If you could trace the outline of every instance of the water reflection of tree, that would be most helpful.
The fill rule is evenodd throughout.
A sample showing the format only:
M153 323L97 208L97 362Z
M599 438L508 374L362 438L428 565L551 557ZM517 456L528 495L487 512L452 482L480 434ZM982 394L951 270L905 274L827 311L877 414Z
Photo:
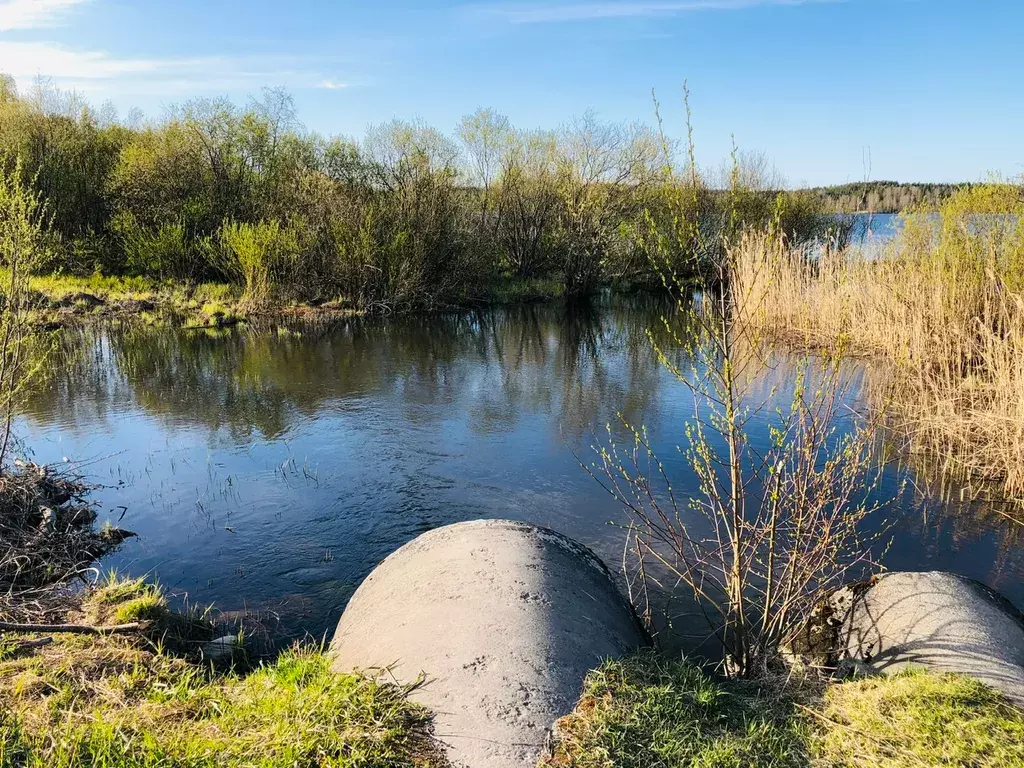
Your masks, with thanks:
M659 382L657 365L646 339L648 328L656 332L665 306L648 298L608 303L584 309L541 305L388 320L354 318L331 324L306 324L289 329L206 331L130 326L76 329L60 335L48 382L27 402L26 415L36 422L88 428L133 407L173 424L223 431L236 440L249 440L254 433L273 439L286 433L297 418L312 417L330 405L361 407L370 402L396 410L407 422L420 425L452 417L453 409L464 408L473 428L487 432L512 430L526 414L540 413L575 436L604 425L619 409L638 419L656 400Z
M489 314L483 318L489 336L492 367L486 381L473 407L474 428L486 433L503 424L512 427L522 413L544 413L553 425L575 439L615 419L616 410L638 418L655 407L660 384L660 373L646 335L649 329L657 334L665 304L649 296L581 307L549 307L527 306Z
M957 550L968 550L974 543L987 540L992 542L993 557L984 580L988 584L998 588L1009 578L1015 578L1024 565L1024 529L1019 503L1001 499L1001 489L994 487L976 487L950 477L939 464L937 459L926 456L910 456L910 468L916 479L916 503L923 509L920 518L920 537L923 542L938 547L953 545Z

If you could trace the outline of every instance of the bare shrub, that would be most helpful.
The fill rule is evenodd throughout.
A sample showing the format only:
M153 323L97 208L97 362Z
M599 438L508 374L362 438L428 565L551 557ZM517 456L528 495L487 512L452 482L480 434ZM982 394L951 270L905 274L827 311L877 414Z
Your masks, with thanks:
M657 179L658 164L661 158L657 136L640 124L626 125L600 123L590 113L564 127L559 137L558 174L558 190L560 202L559 242L566 297L585 297L593 292L603 276L605 262L616 250L627 246L622 237L622 225L640 215L646 203L645 193Z
M839 356L810 357L796 363L794 379L765 387L767 379L783 370L762 321L777 277L770 258L751 264L746 253L789 253L781 209L786 198L779 197L770 220L747 222L743 207L751 195L738 153L734 152L725 215L720 216L696 165L688 91L683 87L687 113L687 165L680 171L663 139L660 206L646 211L632 233L656 273L676 297L675 322L664 316L662 332L647 331L649 340L662 366L693 394L694 408L680 449L699 483L696 494L679 497L644 428L621 419L633 440L620 446L610 430L593 473L632 516L625 564L632 597L651 621L650 588L688 593L724 653L728 673L743 677L760 676L808 623L816 606L851 575L871 570L886 527L874 519L885 505L874 497L881 471L875 452L877 419L858 418L844 409L848 385ZM769 430L767 447L752 440L751 425L759 422ZM701 290L694 301L683 279L699 275ZM789 408L778 407L783 391L789 391Z
M477 287L487 272L486 255L472 251L462 222L462 201L456 184L459 170L459 148L442 134L420 123L395 122L373 129L362 146L352 146L343 166L348 195L332 213L331 226L338 262L338 277L342 291L362 308L384 310L425 308L456 299Z
M681 450L698 482L698 493L679 497L644 428L622 421L633 439L620 445L609 428L608 442L600 449L595 475L631 515L629 581L636 586L644 613L650 618L650 589L683 590L693 597L704 620L724 651L729 672L744 677L761 675L804 627L822 598L850 578L872 570L887 527L879 517L887 502L875 499L881 471L875 452L877 420L857 417L846 410L848 379L838 356L806 358L791 369L783 369L758 320L768 298L769 274L755 281L739 279L740 254L754 248L785 251L785 240L776 234L744 234L736 245L725 244L716 286L693 304L680 297L677 315L685 319L686 337L666 319L664 340L648 335L662 365L694 395L694 408ZM751 424L768 422L769 444L760 446L751 437ZM780 370L796 370L794 379L771 384L765 382ZM789 407L777 407L784 391L789 393Z
M555 266L557 258L553 236L560 211L560 202L557 185L557 139L550 131L518 131L511 134L502 157L497 196L497 209L494 213L494 235L511 272L520 277L533 277L548 272Z
M11 171L6 171L0 162L0 264L4 270L0 293L0 410L0 473L5 467L11 440L11 424L19 399L41 363L38 347L34 344L27 315L29 310L28 279L35 265L43 258L48 246L48 217L46 208L38 192L33 191L31 181L25 178L21 161L17 159Z
M34 604L46 602L44 592L32 591L66 578L124 539L118 531L96 532L91 528L96 514L81 502L86 489L78 480L35 465L9 461L13 440L11 425L27 386L35 379L48 349L30 329L28 275L50 246L48 214L39 194L25 177L19 160L8 172L0 162L0 264L3 270L0 285L0 484L0 615L20 617L32 614Z

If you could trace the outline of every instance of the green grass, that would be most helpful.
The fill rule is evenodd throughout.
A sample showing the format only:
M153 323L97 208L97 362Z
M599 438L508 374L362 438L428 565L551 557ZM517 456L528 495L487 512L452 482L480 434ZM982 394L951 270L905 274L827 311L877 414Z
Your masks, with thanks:
M210 324L221 325L229 324L240 321L241 317L232 306L216 301L207 301L200 309L199 315Z
M934 674L918 670L887 678L875 678L834 686L826 693L820 726L816 732L816 751L823 765L880 768L915 768L919 766L990 768L1019 768L1024 766L1024 713L1005 701L999 694L977 681L959 676Z
M146 277L106 275L97 273L85 276L55 274L51 275L32 275L27 288L55 302L70 296L89 295L110 303L136 300L147 300L176 307L198 309L207 303L232 304L239 302L241 292L238 287L227 283L202 283L193 285L171 281L161 281Z
M142 277L107 276L95 274L88 276L54 275L42 275L32 276L29 280L29 289L51 298L59 298L69 295L85 293L107 300L114 298L150 298L159 292L162 288L161 284L151 279Z
M789 766L813 766L823 768L997 768L1024 768L1024 714L983 684L962 677L917 671L899 675L830 685L821 697L820 690L793 684L784 689L777 683L755 684L715 680L687 661L670 661L647 654L607 663L589 675L576 710L558 723L552 754L541 762L543 768L567 767L588 768L782 768Z
M29 290L41 299L30 312L30 319L36 325L63 325L73 322L98 318L124 316L150 324L159 324L168 320L192 325L231 324L242 319L238 310L241 299L241 288L227 283L203 283L195 285L138 277L95 274L88 276L60 275L36 275L29 279ZM140 301L150 306L140 308Z
M363 677L331 672L328 658L318 649L294 649L249 673L221 672L167 653L162 646L138 637L57 635L52 644L23 653L5 643L0 658L0 768L263 768L294 766L301 768L386 768L390 766L428 766L437 764L426 712L408 700L405 689ZM161 590L141 581L114 579L86 598L82 610L89 620L151 618L167 608Z
M88 294L107 301L134 299L144 299L157 300L162 298L184 303L195 302L198 306L207 301L227 303L237 301L240 296L240 288L227 283L202 283L192 286L171 281L161 281L146 277L94 274L85 276L55 274L49 275L34 275L29 278L29 289L52 299L59 299L69 295Z
M254 313L246 304L243 287L229 283L204 283L192 285L143 277L102 275L97 273L89 276L60 275L34 275L29 280L29 290L41 299L28 314L33 325L56 327L97 318L124 317L151 324L176 323L195 328L218 327L232 325L254 314L279 312L292 315L332 313L361 314L360 310L344 297L314 306L300 301L287 301L266 306ZM560 277L516 278L505 275L497 279L480 294L462 296L464 305L505 305L557 300L564 297L564 286ZM140 308L140 301L152 306Z
M564 283L558 276L530 278L520 278L503 276L492 284L486 293L486 301L490 304L502 305L541 301L548 301L562 298L564 294Z
M769 766L807 766L805 724L793 716L793 703L777 697L762 695L755 687L725 686L688 662L671 662L649 653L617 661L610 661L588 675L580 702L573 713L559 721L553 755L540 763L547 768L570 766L581 768L654 768L658 766L689 766L711 768Z
M203 616L172 612L168 607L168 602L159 585L148 582L141 578L127 579L112 573L83 600L82 610L85 620L90 624L101 626L147 621L155 623L157 631L164 633L172 629L183 630L177 634L187 634L190 624L201 625Z
M0 676L15 692L5 704L8 716L0 722L0 766L35 768L239 768L251 766L315 766L322 768L375 767L430 764L426 713L409 703L400 689L360 677L331 673L327 658L319 652L294 650L247 676L231 676L210 680L198 669L156 654L145 660L123 649L119 653L108 647L101 654L77 641L61 641L56 648L66 656L61 664L4 662Z
M133 579L120 577L116 572L112 572L103 579L100 585L90 592L85 602L87 606L94 607L116 605L127 601L160 593L159 587L140 578Z

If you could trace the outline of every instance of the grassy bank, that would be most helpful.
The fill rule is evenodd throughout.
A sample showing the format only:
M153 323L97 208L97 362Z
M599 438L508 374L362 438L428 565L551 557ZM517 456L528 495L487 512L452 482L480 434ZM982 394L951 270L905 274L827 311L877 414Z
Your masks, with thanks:
M1024 186L991 183L952 195L936 211L920 210L906 215L902 232L881 257L866 259L856 251L829 252L819 259L770 239L750 237L736 248L738 294L767 333L794 343L865 355L883 364L876 395L914 451L924 453L973 491L1017 501L1024 501L1024 293Z
M29 645L40 636L21 634L0 643L0 762L3 768L244 768L292 765L330 768L445 765L430 732L429 713L409 702L405 688L355 675L331 673L328 659L318 648L296 648L255 667L226 669L171 651L155 635L55 636L46 646ZM1024 765L1024 714L987 687L966 678L915 671L896 676L830 683L783 677L749 681L723 681L692 664L647 653L606 663L589 674L576 709L556 724L554 740L538 768L649 768L653 766L718 768L1019 768ZM75 620L105 621L142 616L161 622L167 604L150 584L114 581L87 596Z
M142 322L175 321L193 325L226 324L239 320L240 292L227 283L202 283L192 287L140 277L111 276L35 275L26 280L28 290L26 320L34 326L53 328L93 320L119 318L138 320Z
M162 589L141 579L108 578L84 588L79 578L130 534L107 524L96 526L96 512L85 501L88 489L79 478L31 464L17 463L0 474L0 768L245 768L293 765L338 768L436 765L437 761L428 714L408 700L406 689L357 675L335 675L321 647L295 648L275 658L258 659L259 644L244 639L244 625L220 621L212 610L171 610Z
M232 325L249 319L293 315L349 316L360 312L343 299L313 303L296 301L283 301L256 308L245 305L243 292L238 286L223 282L185 284L142 277L108 276L36 275L27 279L28 291L26 321L36 328L56 328L98 320L122 319L148 323L184 325L190 327L215 327Z
M172 630L182 619L170 613L159 589L139 581L112 581L87 594L68 619L92 625L105 626L144 619L150 628L130 635L0 634L0 766L7 768L132 768L136 767L215 768L298 765L328 768L435 765L437 753L429 735L429 715L408 701L405 689L357 676L332 674L327 657L316 648L294 649L248 672L214 666L203 659L197 634Z
M374 310L357 308L352 301L344 297L313 301L281 300L254 307L246 302L243 289L231 283L210 282L191 285L140 277L111 276L35 275L27 279L26 322L36 328L56 328L99 320L119 319L150 323L183 325L187 327L219 327L257 319L291 317L332 318L366 314ZM465 296L444 307L449 309L506 305L562 299L565 289L558 277L519 278L499 276L471 297Z
M719 682L688 662L670 662L650 654L608 663L589 675L580 701L573 713L559 721L551 754L541 762L542 768L647 768L653 766L763 768L805 767L836 768L951 768L968 765L977 768L1011 768L1024 766L1024 714L979 683L955 676L913 672L898 676L812 686L786 678L758 682Z

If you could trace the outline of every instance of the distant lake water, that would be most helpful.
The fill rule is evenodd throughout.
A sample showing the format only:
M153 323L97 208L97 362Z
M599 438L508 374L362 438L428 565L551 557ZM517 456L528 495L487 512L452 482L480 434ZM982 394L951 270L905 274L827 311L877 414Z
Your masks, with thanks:
M70 461L101 486L93 493L104 517L140 534L101 565L156 578L175 594L228 611L259 610L278 619L284 638L329 633L361 580L395 548L433 527L475 518L514 518L552 527L592 546L615 571L621 560L625 514L581 467L618 413L647 429L679 491L695 491L693 477L677 449L693 409L692 395L658 364L645 336L672 307L649 297L606 299L587 309L539 305L425 316L355 319L327 326L206 331L130 326L91 327L63 332L52 379L33 396L15 426L37 461ZM892 569L948 569L986 582L1024 606L1024 550L1019 529L984 505L948 505L928 495L934 484L924 469L900 501L894 544L885 562ZM792 379L792 362L782 361L773 375L784 384ZM888 469L882 491L894 494L900 476ZM767 421L754 424L754 440L767 441Z
M885 242L890 240L898 234L900 229L900 214L857 214L853 216L855 225L853 236L853 244L863 244L873 242Z

